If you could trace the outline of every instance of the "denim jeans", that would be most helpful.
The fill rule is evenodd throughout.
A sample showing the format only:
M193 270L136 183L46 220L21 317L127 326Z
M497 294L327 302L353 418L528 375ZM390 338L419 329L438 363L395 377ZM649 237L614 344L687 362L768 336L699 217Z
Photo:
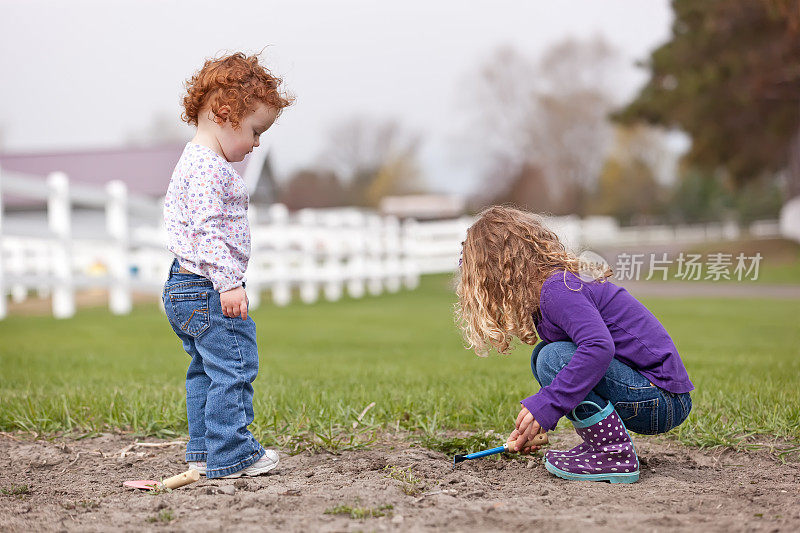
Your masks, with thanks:
M191 358L186 377L186 401L190 440L187 445L186 461L207 461L207 478L214 478L234 473L256 462L266 452L247 428L254 418L252 403L253 395L252 384L258 373L258 357L255 322L248 316L247 320L225 317L222 312L219 292L215 291L210 280L195 274L180 273L177 259L171 266L169 277L164 287L163 300L168 320Z
M692 406L690 393L675 394L655 386L647 378L617 359L613 359L606 373L584 400L596 403L602 409L611 401L628 430L641 434L653 434L664 433L677 426L687 418ZM535 378L543 388L551 383L559 371L564 368L571 359L577 348L575 343L564 341L549 343L541 342L534 348L531 359L531 368ZM580 406L574 411L581 420L596 413L590 406Z

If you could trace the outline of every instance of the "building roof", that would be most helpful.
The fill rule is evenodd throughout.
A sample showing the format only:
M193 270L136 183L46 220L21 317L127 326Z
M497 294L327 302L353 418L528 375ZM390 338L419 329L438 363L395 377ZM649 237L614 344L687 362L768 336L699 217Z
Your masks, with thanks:
M413 194L400 196L387 196L380 200L379 211L385 215L391 215L401 218L412 218L420 220L448 219L463 215L466 210L466 199L457 195L433 194Z
M0 171L16 172L44 177L51 172L58 171L65 172L71 181L86 185L103 186L107 181L120 180L126 183L130 191L150 196L159 197L164 195L174 168L185 146L185 142L171 142L149 146L135 146L111 149L78 150L72 151L16 153L0 153ZM244 177L249 158L232 165Z

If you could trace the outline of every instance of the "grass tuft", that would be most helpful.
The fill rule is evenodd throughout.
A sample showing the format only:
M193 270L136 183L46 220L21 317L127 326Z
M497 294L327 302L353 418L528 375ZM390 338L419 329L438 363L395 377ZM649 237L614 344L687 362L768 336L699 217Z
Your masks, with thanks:
M399 481L402 489L405 494L410 496L414 496L420 493L422 489L423 480L414 475L410 466L404 469L393 465L387 465L383 470L387 472L386 477Z
M487 431L475 433L464 437L450 437L440 434L424 434L420 437L417 437L421 445L427 448L444 453L448 455L465 454L503 445L506 439L492 430ZM498 458L501 455L506 454L499 454L486 459Z
M150 523L160 522L163 523L168 523L175 519L175 516L173 510L166 508L159 510L158 514L147 518L146 521Z
M324 510L324 514L337 515L347 515L353 519L361 519L381 517L391 513L394 505L388 504L373 508L359 507L354 507L347 505L341 505Z
M18 496L27 495L31 493L30 489L28 485L12 485L8 488L0 488L0 494L4 495L13 496Z

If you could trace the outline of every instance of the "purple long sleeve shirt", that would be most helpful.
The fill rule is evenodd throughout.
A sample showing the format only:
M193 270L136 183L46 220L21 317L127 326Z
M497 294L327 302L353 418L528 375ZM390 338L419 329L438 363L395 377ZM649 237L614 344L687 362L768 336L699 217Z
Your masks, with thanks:
M521 402L526 407L545 430L553 429L560 418L576 407L597 384L604 375L614 357L640 373L658 387L674 393L686 393L694 388L673 342L663 326L650 311L623 288L609 282L584 282L574 274L557 271L544 282L540 296L539 316L533 318L539 338L546 342L573 341L578 347L571 360L556 376L553 382Z

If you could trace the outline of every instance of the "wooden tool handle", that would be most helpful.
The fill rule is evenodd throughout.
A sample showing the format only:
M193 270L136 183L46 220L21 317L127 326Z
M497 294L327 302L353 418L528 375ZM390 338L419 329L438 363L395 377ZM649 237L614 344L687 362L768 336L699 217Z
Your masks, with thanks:
M166 488L173 489L178 488L192 483L198 481L200 477L200 473L194 469L190 469L190 470L166 479L162 483Z
M545 445L549 443L549 439L547 433L539 433L534 435L532 439L528 441L527 446L531 446L534 445L538 446Z
M522 449L532 446L540 446L545 445L549 443L549 439L547 433L538 433L531 438Z

